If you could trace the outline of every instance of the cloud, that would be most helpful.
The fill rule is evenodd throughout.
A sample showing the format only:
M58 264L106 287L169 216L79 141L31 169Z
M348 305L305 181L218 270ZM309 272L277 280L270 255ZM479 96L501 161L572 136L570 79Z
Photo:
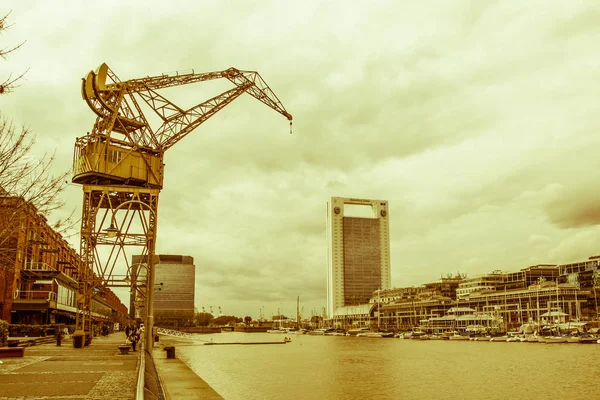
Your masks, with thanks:
M543 235L535 234L529 237L528 241L532 246L537 247L545 247L549 246L552 242L552 240L548 237Z
M600 230L596 228L592 230L587 230L575 233L568 236L549 252L549 256L557 263L568 263L576 261L582 261L588 258L581 255L593 256L597 254L598 250L598 241L600 238Z
M447 2L433 7L420 3L397 5L393 3L303 2L256 3L184 2L185 9L157 2L105 2L101 7L83 3L67 7L23 2L15 4L10 18L15 24L2 40L27 43L7 61L11 71L30 69L21 87L12 95L0 98L1 112L38 133L37 152L57 149L56 172L70 169L75 138L91 130L95 117L79 96L81 77L105 60L121 80L193 68L197 72L221 70L230 66L258 71L294 117L292 136L286 119L248 95L241 96L165 153L165 185L160 196L157 246L160 253L193 255L197 266L197 305L218 304L231 313L257 316L259 308L275 313L277 308L295 309L295 296L300 295L307 309L321 310L326 294L325 202L333 196L387 199L389 203L393 285L417 285L457 271L475 275L496 269L518 270L534 263L572 262L591 256L599 218L599 192L594 188L600 171L597 96L598 90L598 8L591 4L553 1L540 7L516 1ZM216 81L165 90L165 96L185 107L202 102L232 87L229 83ZM79 215L82 199L80 186L68 186L67 202Z
M590 175L567 187L563 187L554 197L550 197L545 203L545 209L552 223L563 229L568 228L578 228L590 226L596 226L600 224L600 190L594 186L594 180L590 179Z

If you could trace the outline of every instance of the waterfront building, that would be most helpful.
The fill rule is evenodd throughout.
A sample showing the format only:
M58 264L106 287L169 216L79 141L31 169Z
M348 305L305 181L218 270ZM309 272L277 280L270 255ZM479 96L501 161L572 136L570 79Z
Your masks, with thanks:
M505 274L498 270L491 273L479 275L472 277L465 277L456 290L456 295L457 299L462 299L470 296L470 294L478 292L484 292L495 291L497 286L504 284L504 278Z
M504 282L496 287L496 290L524 289L541 281L556 281L559 276L559 269L557 265L553 264L540 264L528 267L516 272L505 273Z
M384 200L378 200L332 197L327 204L327 237L328 259L328 278L327 287L328 313L330 318L334 317L337 309L341 307L364 304L369 302L374 291L389 289L391 280L390 265L389 232L389 217L388 202ZM348 212L348 206L360 206L369 210L369 215L357 217Z
M379 306L375 303L364 304L347 306L338 308L332 320L331 326L335 328L347 329L371 327L371 324L375 324L377 320L376 312L379 312Z
M560 276L560 281L564 283L570 283L581 288L590 289L600 286L600 256L590 256L588 260L566 264L559 265L558 267Z
M490 312L501 317L508 329L530 321L536 322L540 321L543 313L556 311L566 313L569 319L578 320L589 318L590 314L584 307L591 293L569 284L558 284L554 282L546 281L531 286L526 289L498 291L493 293L476 293L461 301L460 303L484 312Z
M560 273L559 282L564 283L569 283L583 290L591 291L592 295L588 297L587 305L585 303L585 308L594 319L600 320L599 315L598 299L600 283L600 256L590 256L587 260L566 264L562 264L558 266Z
M427 291L439 294L439 295L451 298L452 300L456 300L456 292L459 286L459 284L463 282L465 276L458 274L454 276L450 274L445 277L441 277L440 280L428 283L427 282L424 286Z
M404 299L395 303L385 304L381 305L380 326L383 329L410 330L418 326L421 320L436 317L443 317L449 309L455 306L456 302L449 297L439 295L429 292L425 292L421 295L412 299Z
M477 313L483 313L502 321L505 329L515 328L526 322L537 322L543 319L543 314L554 312L564 312L567 318L574 320L589 318L590 312L583 309L591 292L580 290L571 285L546 281L525 289L473 293L466 298L454 301L448 297L434 296L427 298L423 295L418 298L387 304L381 306L382 314L380 318L382 327L404 330L416 327L424 320L443 317L453 307L473 309Z
M369 303L378 303L387 304L396 302L408 299L412 299L429 290L427 287L421 286L416 287L412 286L410 287L393 288L387 289L374 291L370 300L369 299Z
M158 321L162 321L163 325L173 325L176 321L189 316L193 316L195 308L194 304L195 300L195 269L194 260L192 256L162 254L157 256L158 260L154 267L155 275L154 310L155 316ZM141 264L146 263L146 258L135 254L132 258L132 265L134 269ZM130 308L135 309L135 299L131 298ZM138 270L143 271L143 268L137 268ZM172 320L171 323L167 320Z
M588 260L560 265L550 264L538 264L513 272L494 271L490 273L469 278L461 275L451 276L417 287L393 288L373 291L369 303L363 306L346 306L338 308L332 320L332 326L346 328L368 326L383 329L410 330L420 325L437 331L445 326L466 330L465 320L458 325L456 315L448 317L447 312L452 308L470 308L479 317L491 316L488 324L496 324L496 320L502 322L502 329L516 328L523 324L559 323L567 320L571 324L585 324L585 321L598 320L598 287L600 283L600 256L591 256ZM432 320L434 324L422 322Z
M80 263L80 258L78 254L59 233L52 228L45 217L32 205L20 197L6 195L0 196L0 318L12 323L27 324L45 324L60 323L71 324L75 321L78 284L77 273ZM127 308L109 288L98 290L91 303L93 318L98 321L104 321L111 318L117 320L118 314L125 317Z
M452 307L447 311L446 315L438 317L432 317L420 321L419 329L423 332L437 334L447 332L462 332L487 333L501 329L502 321L500 318L496 317L489 313L478 312L472 308L466 307Z
M559 276L559 269L557 265L545 264L541 264L525 268L515 272L504 272L497 270L491 273L474 276L469 278L463 277L456 290L456 298L461 299L468 298L471 294L479 292L488 292L508 290L524 289L541 280L545 280L556 281Z

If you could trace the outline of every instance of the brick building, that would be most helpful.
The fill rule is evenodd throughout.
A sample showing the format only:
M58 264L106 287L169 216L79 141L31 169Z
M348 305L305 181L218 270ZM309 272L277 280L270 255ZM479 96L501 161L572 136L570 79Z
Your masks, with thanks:
M78 281L77 277L80 259L78 254L61 235L50 226L46 218L38 212L34 206L19 197L8 196L0 194L0 318L13 323L36 324L65 323L69 324L75 321ZM97 321L106 320L127 314L127 308L110 289L106 288L96 294L92 303L92 314Z

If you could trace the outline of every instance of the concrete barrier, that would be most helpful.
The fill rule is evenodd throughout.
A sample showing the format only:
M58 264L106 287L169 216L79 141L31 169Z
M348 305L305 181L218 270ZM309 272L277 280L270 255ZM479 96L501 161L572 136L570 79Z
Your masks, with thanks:
M23 357L24 355L24 347L3 347L1 348L0 349L0 358L17 357Z
M176 358L175 353L175 346L165 346L164 349L166 352L167 357L168 359L172 359Z

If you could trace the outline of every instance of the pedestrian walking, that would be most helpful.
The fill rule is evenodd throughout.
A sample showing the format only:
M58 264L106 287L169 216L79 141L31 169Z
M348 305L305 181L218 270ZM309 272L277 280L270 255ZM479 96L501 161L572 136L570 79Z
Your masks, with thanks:
M132 330L132 332L130 336L129 337L130 343L131 341L132 351L136 351L136 347L137 343L138 342L140 337L139 336L135 330Z

